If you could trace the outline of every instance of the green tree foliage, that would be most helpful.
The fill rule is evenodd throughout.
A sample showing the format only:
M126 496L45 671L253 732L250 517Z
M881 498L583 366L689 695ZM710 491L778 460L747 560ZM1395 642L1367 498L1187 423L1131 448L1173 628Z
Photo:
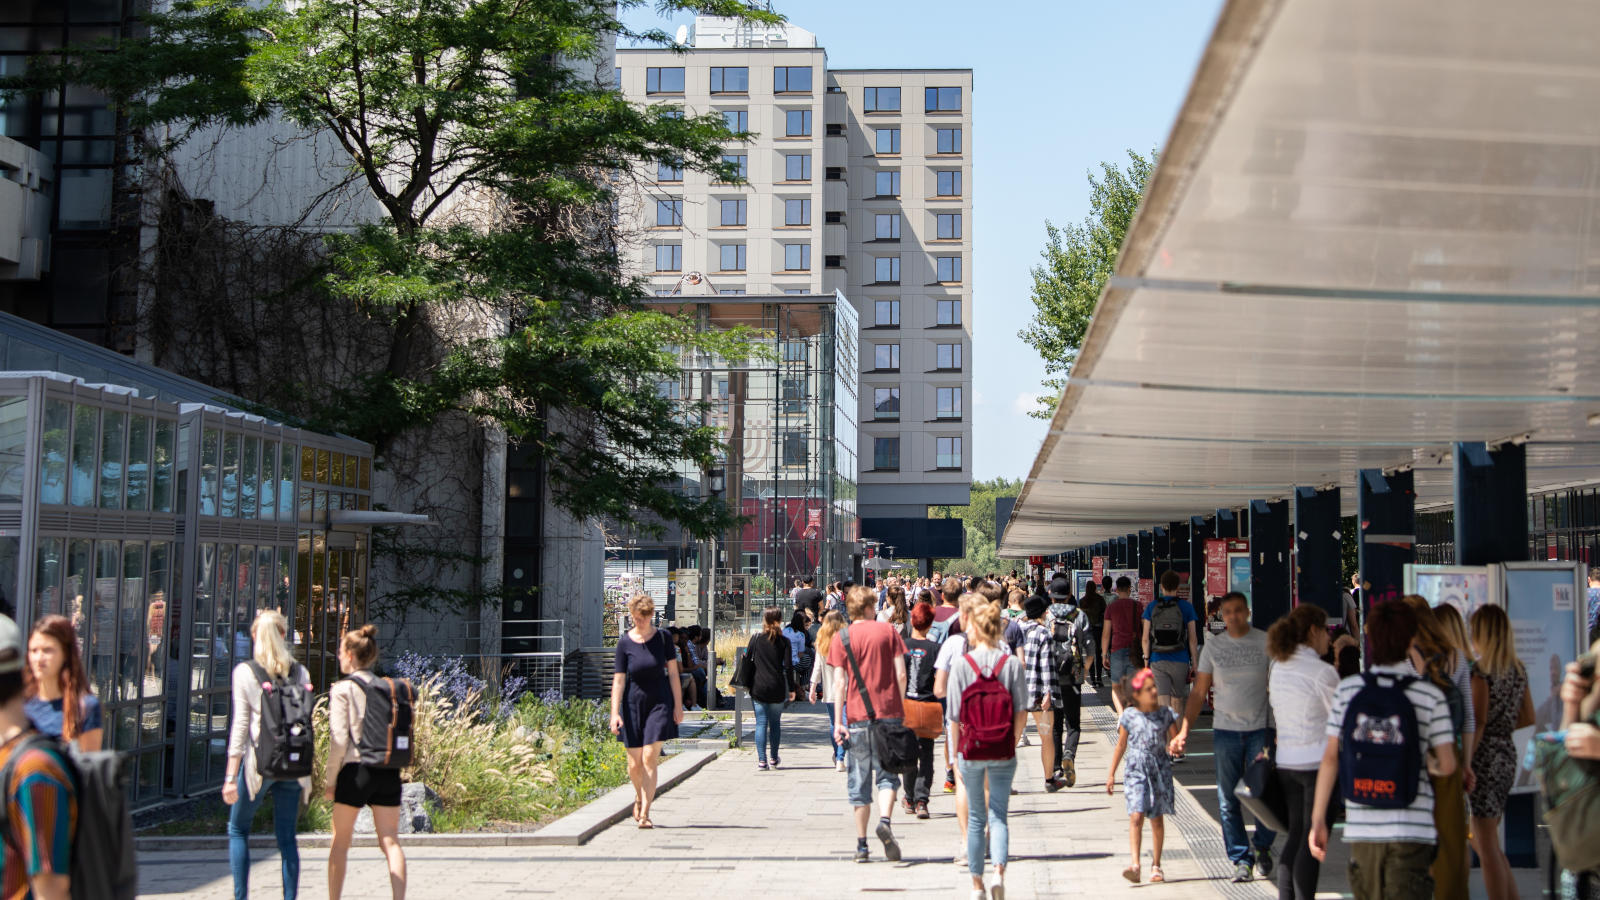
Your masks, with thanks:
M1059 227L1046 221L1047 245L1041 254L1045 262L1032 268L1032 298L1037 308L1031 322L1018 335L1042 356L1048 376L1042 385L1046 390L1032 416L1045 419L1052 417L1100 296L1115 265L1116 259L1143 195L1157 156L1153 150L1148 159L1129 149L1126 168L1102 162L1100 178L1090 172L1090 213L1082 222Z
M930 508L930 518L962 518L966 539L966 556L961 559L943 559L934 561L933 568L939 571L966 574L981 574L1008 572L1019 563L1015 560L1002 560L997 554L996 538L995 503L996 498L1015 497L1021 493L1022 480L1001 478L984 481L975 481L972 485L969 506L936 506Z
M55 65L38 65L23 78L0 83L9 92L42 92L70 82L104 91L135 131L147 161L168 155L205 129L278 121L335 138L350 178L383 207L383 220L327 239L322 260L325 302L352 305L386 328L385 361L301 413L312 426L342 431L385 448L402 435L452 412L476 415L501 425L513 442L535 445L547 461L553 500L576 516L602 516L654 532L668 519L701 536L731 525L728 506L676 494L671 460L688 459L707 466L719 453L717 434L657 391L657 384L679 376L678 352L692 348L737 357L747 348L746 335L704 336L680 319L643 308L641 286L623 276L615 243L607 237L623 177L635 165L669 161L731 181L735 173L722 159L724 141L736 138L716 115L674 117L627 101L604 74L612 63L608 39L668 46L666 33L630 30L619 17L647 0L179 0L145 17L145 28L118 43L69 48ZM766 4L731 0L656 0L658 13L686 10L768 23L782 21ZM466 201L491 213L463 216L453 205Z

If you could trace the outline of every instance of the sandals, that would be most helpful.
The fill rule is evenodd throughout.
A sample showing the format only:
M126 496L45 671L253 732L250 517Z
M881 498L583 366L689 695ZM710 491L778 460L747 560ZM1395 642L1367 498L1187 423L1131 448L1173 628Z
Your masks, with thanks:
M640 800L636 800L633 806L632 817L637 823L640 819L641 803Z
M638 828L641 830L649 830L654 828L652 821L647 817L639 819Z
M1140 883L1140 867L1137 865L1133 865L1122 870L1122 876L1131 883L1136 884Z
M1164 882L1164 875L1161 866L1157 865L1153 865L1150 880L1151 883L1160 883Z

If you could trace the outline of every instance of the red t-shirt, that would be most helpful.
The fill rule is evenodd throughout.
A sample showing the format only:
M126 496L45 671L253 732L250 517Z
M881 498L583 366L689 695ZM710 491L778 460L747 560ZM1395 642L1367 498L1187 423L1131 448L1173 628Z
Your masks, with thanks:
M1119 598L1111 603L1106 610L1104 624L1111 629L1109 649L1113 651L1132 648L1137 644L1141 636L1138 630L1140 607L1137 601L1130 598Z
M933 608L934 622L943 622L958 614L959 610L958 607L945 606L941 605Z
M862 620L849 625L850 644L877 718L903 718L902 696L896 676L895 661L902 659L907 650L897 628L889 623ZM827 663L843 670L846 676L847 722L865 721L867 717L860 690L845 654L842 635L830 643Z

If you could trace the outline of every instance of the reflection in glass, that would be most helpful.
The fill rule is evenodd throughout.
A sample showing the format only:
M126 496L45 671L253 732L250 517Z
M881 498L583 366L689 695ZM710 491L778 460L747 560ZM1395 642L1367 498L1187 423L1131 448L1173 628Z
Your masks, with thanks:
M118 613L119 575L121 559L119 543L115 541L97 541L95 551L95 573L89 600L89 676L99 697L108 698L113 697L113 686Z
M27 402L25 397L0 397L0 502L21 502L22 488L27 442Z
M127 414L121 411L106 410L103 417L100 464L99 507L109 509L122 509L122 491L124 476L124 444L126 436Z
M148 416L134 415L129 419L126 479L126 509L140 511L148 509L151 450L151 420Z
M256 591L255 610L259 610L275 607L273 583L273 556L272 547L264 545L258 548L256 562Z
M116 701L139 700L142 675L145 670L144 621L147 585L145 579L145 543L136 541L128 541L123 546L122 591L116 658L117 672ZM116 749L126 750L132 747L131 739L128 743L119 744Z
M283 444L280 450L280 463L278 473L278 521L293 521L295 508L294 475L295 447L291 444Z
M92 506L95 500L94 469L98 432L98 409L92 406L80 405L74 408L74 424L72 444L70 503L74 506Z
M34 588L33 611L35 616L56 615L62 614L61 593L63 540L59 538L40 538L38 542Z
M363 456L360 460L360 468L359 489L364 490L370 490L370 481L371 459Z
M276 442L267 441L262 444L261 455L261 463L259 509L259 515L261 519L271 520L276 518L277 474L277 464L278 446Z
M71 417L71 404L65 401L54 399L46 399L44 406L42 446L40 465L40 502L47 504L62 504L66 502L67 458Z
M173 474L176 456L176 423L159 419L156 426L154 457L155 475L152 487L152 510L159 512L173 512Z
M91 542L87 540L70 540L68 544L68 556L63 596L64 602L60 613L72 621L82 650L87 623L85 605L85 598L89 585L89 574Z
M316 460L315 481L319 484L327 484L330 480L330 451L326 450L318 450L316 454Z
M345 455L341 453L330 453L330 464L329 483L335 486L344 486L344 463Z
M163 542L153 542L150 547L148 589L148 607L145 614L148 651L148 662L145 675L144 696L148 698L160 696L167 691L165 676L168 659L177 645L168 632L178 625L169 604L170 572L170 544Z
M354 455L346 455L344 459L344 479L343 483L346 487L353 488L357 488L358 474L358 458Z
M191 654L190 688L194 691L203 691L208 685L213 655L212 648L212 626L213 600L216 580L216 544L207 542L200 545L196 561ZM203 702L201 707L194 711L203 715ZM199 726L204 727L203 717Z
M220 511L218 515L228 518L238 517L239 512L240 458L240 448L241 436L236 433L226 433L223 439Z
M257 517L260 483L259 465L261 440L256 437L248 436L243 439L241 463L240 494L240 518L253 519Z
M316 480L316 450L311 447L303 447L301 451L300 480L302 484L308 484Z
M233 629L233 604L238 581L238 572L236 568L236 545L223 543L219 548L214 607L213 651L216 662L213 677L213 685L220 686L229 683L229 673L232 667L236 650L236 641ZM247 635L244 651L240 656L241 660L249 657L250 652Z
M202 436L200 467L200 515L217 516L219 487L218 482L220 471L220 438L217 429L204 429Z

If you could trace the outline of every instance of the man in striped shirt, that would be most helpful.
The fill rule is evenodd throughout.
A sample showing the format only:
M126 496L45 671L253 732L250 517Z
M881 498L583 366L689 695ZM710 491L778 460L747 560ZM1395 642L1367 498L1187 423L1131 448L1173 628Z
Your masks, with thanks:
M1395 809L1375 808L1348 800L1344 839L1352 844L1348 881L1357 900L1432 900L1434 884L1429 870L1436 853L1437 837L1433 820L1434 796L1426 773L1417 773L1417 796L1409 806ZM1407 662L1407 652L1417 630L1415 612L1399 601L1386 601L1371 608L1364 628L1372 649L1370 674L1411 679L1404 691L1415 712L1419 740L1430 750L1425 757L1427 773L1444 777L1455 771L1454 737L1448 705L1442 692L1424 679L1417 679ZM1360 674L1340 681L1326 727L1328 740L1318 774L1309 846L1317 860L1325 859L1329 836L1325 817L1338 776L1344 717L1351 701L1365 684Z

